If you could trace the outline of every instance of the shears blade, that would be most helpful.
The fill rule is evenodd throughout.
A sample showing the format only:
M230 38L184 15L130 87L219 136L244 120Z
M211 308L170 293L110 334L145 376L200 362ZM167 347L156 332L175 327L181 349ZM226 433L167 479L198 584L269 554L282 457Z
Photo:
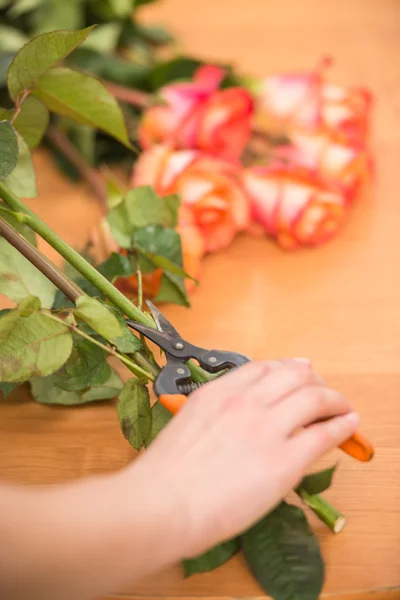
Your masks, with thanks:
M163 332L167 334L172 338L181 339L181 337L178 332L168 320L154 304L150 301L146 299L146 303L153 317L157 327L158 331Z

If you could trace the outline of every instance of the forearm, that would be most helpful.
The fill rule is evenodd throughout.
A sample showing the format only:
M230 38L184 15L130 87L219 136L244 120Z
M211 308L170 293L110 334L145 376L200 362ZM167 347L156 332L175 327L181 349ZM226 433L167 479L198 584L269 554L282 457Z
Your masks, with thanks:
M40 600L87 599L118 591L126 584L179 559L178 540L182 537L178 525L171 516L176 512L170 504L166 490L161 494L151 477L142 477L132 469L129 488L121 475L100 477L82 482L45 489L0 487L0 596L12 600Z

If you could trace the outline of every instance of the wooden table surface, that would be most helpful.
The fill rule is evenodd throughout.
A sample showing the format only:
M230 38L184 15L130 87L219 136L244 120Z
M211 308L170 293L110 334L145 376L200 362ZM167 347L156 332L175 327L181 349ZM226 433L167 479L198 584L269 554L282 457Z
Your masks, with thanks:
M327 380L347 394L361 414L363 431L373 440L377 455L371 464L356 463L343 454L333 487L326 495L348 518L346 531L336 537L315 521L328 571L323 597L345 600L392 600L400 596L400 183L400 86L399 75L400 31L400 3L396 0L280 0L166 0L145 10L146 17L169 24L181 38L185 49L210 57L234 62L247 72L262 75L275 70L312 67L326 51L338 60L332 76L337 82L367 84L376 94L373 143L377 160L377 178L372 194L357 204L342 235L321 249L287 255L266 239L241 237L226 251L206 259L200 288L192 298L193 309L170 307L168 313L185 336L200 345L236 349L256 359L287 356L308 356ZM23 482L52 482L117 469L134 456L120 432L114 407L111 403L72 409L58 409L36 405L26 396L19 392L0 404L0 477ZM82 187L75 188L50 169L46 156L36 155L41 196L29 204L72 244L81 245L100 213L96 203ZM160 597L253 597L262 595L239 557L213 573L184 581L177 567L130 588L115 598ZM41 247L54 259L54 254L44 243Z

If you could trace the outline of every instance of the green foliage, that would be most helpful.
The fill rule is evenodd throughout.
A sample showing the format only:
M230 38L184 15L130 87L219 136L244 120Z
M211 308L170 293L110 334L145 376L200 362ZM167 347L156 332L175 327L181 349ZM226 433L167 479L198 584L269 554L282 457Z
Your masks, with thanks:
M79 391L91 386L98 386L104 384L109 378L111 374L111 368L107 362L107 352L94 344L88 340L78 337L74 346L70 357L61 370L54 375L53 380L55 385L65 391Z
M134 379L129 379L126 383L118 398L117 412L122 431L124 436L137 451L144 445L151 431L152 421L151 422L152 415L150 403L149 393L146 386Z
M171 414L158 400L151 408L151 428L150 432L145 441L145 447L149 446L150 444L157 436L161 431L169 422L172 418Z
M130 248L132 243L132 236L135 229L147 227L153 225L160 225L164 227L175 227L177 224L177 218L180 199L176 196L171 196L164 198L160 198L151 186L143 186L129 190L124 199L108 213L107 220L111 229L112 235L120 247L125 248Z
M336 466L329 468L324 470L304 477L297 489L299 490L304 490L308 494L313 495L322 493L330 487L336 467Z
M12 125L7 121L0 121L0 146L1 150L0 157L0 178L5 178L13 171L17 164L18 160L18 143L17 136Z
M33 39L20 49L11 63L8 72L8 87L11 98L15 101L24 91L33 88L37 82L44 74L48 70L55 65L69 54L86 39L93 27L89 27L78 31L64 31L62 30L44 33Z
M141 351L143 349L143 345L140 339L133 334L131 329L127 325L123 316L120 311L111 306L107 308L115 315L120 326L123 334L113 339L113 343L119 352L130 354Z
M14 383L0 382L0 390L5 398L6 398L17 388L19 384L18 383Z
M38 78L36 85L32 93L45 104L50 111L72 119L77 123L97 128L116 138L130 149L130 145L123 117L117 101L107 90L101 82L91 76L63 67L56 67L47 71L42 77Z
M211 571L217 568L225 563L240 551L240 540L237 538L219 545L199 556L191 559L187 559L183 561L184 576L187 577L197 573L201 573Z
M104 305L95 299L85 295L82 295L76 301L76 305L77 307L74 313L77 318L82 320L103 337L109 340L122 336L122 329L115 315L110 312Z
M4 294L14 301L18 302L31 295L39 298L43 307L48 308L52 307L56 292L55 286L34 266L12 246L4 239L4 238L0 238L0 294Z
M161 286L157 297L158 301L169 302L190 306L185 289L184 278L189 277L182 267L183 261L180 237L174 228L177 224L180 199L174 195L160 198L153 189L147 185L129 190L123 199L116 200L107 217L113 237L120 246L131 250L132 260L137 259L142 272L149 273L160 267L163 271Z
M72 336L67 326L50 318L45 314L34 312L23 317L23 312L26 303L21 303L19 307L7 313L0 318L0 381L7 382L22 382L28 380L35 375L44 376L50 375L61 367L68 359L72 350Z
M190 306L183 280L182 278L170 272L164 272L162 277L159 291L155 299L156 302L168 302L189 307Z
M26 198L37 197L36 180L36 176L29 148L24 139L17 133L18 146L19 152L17 165L9 175L4 180L4 182L9 189L17 195ZM3 154L4 146L1 150L1 155Z
M127 257L119 253L112 252L104 262L97 266L97 270L105 277L110 281L114 281L119 277L127 277L132 276L133 272L131 263Z
M318 541L313 534L303 512L300 508L282 502L272 511L241 536L241 542L247 564L254 576L265 592L277 600L318 600L324 581L324 568L320 552Z
M37 147L40 143L47 128L49 121L49 113L46 107L38 100L32 96L26 98L21 107L21 109L14 122L14 126L19 133L31 149Z
M36 402L43 404L67 406L82 405L96 401L109 400L115 398L119 393L123 386L123 382L116 372L112 371L108 380L104 383L100 385L94 385L79 391L65 391L58 387L55 382L56 376L52 375L48 377L35 377L30 380L31 393Z

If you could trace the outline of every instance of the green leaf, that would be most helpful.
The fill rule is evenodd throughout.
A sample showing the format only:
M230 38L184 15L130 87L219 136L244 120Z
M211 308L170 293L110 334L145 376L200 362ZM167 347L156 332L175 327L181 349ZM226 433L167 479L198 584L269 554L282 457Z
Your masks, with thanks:
M81 47L85 48L105 54L113 52L117 48L122 29L122 23L114 22L110 22L97 27L82 45Z
M14 18L18 17L37 8L41 3L42 5L43 0L14 0L9 10L8 11L7 16Z
M193 75L197 68L204 64L202 60L182 56L169 61L159 62L158 61L151 74L150 79L152 89L156 90L172 81L183 79L192 79Z
M34 148L38 146L47 128L49 120L49 113L46 107L38 100L32 96L28 96L23 103L20 112L14 121L14 125L16 129L23 138L30 148Z
M104 384L109 378L111 374L111 368L107 362L108 353L88 340L81 338L74 346L70 357L61 370L56 373L54 377L54 384L65 391L79 391L91 386Z
M167 259L174 264L180 266L182 265L182 253L180 237L178 233L173 228L166 228L159 225L149 225L149 226L141 228L134 232L132 239L132 247L146 253L151 260L155 254L155 256L159 255Z
M187 294L184 283L184 279L172 273L164 272L161 279L160 288L158 293L153 302L166 302L190 307L190 303Z
M29 296L20 301L18 308L18 312L22 317L26 317L30 315L34 312L40 311L41 305L40 299L36 296Z
M240 551L240 542L238 538L226 542L219 545L199 556L191 559L187 559L182 562L184 570L184 575L186 578L194 574L212 571L225 563Z
M52 405L60 405L64 406L83 405L91 402L111 399L115 398L123 387L123 382L116 372L112 371L110 378L102 385L94 386L79 392L71 392L65 391L56 386L54 380L54 375L47 377L35 377L30 380L31 390L32 396L38 403Z
M52 0L44 5L41 10L35 11L33 15L34 27L33 31L35 36L40 34L57 30L74 30L82 28L85 24L84 9L84 3L80 0L68 0L68 2L60 2L56 0ZM94 28L92 35L96 30Z
M131 248L133 229L144 228L153 225L160 225L166 227L175 227L177 223L177 216L179 205L179 198L176 196L169 196L161 199L150 186L144 186L129 190L123 201L110 211L107 217L114 239L122 248Z
M117 277L128 277L133 275L133 271L131 263L127 257L122 255L123 254L113 252L105 261L97 266L97 270L105 277L110 281L114 281Z
M8 87L11 98L15 101L26 89L31 89L45 72L67 56L78 46L85 40L94 26L77 31L59 30L42 34L34 38L20 49L12 61L8 70Z
M143 345L140 339L134 335L131 329L127 325L123 315L122 316L121 312L113 307L109 306L108 309L114 314L118 321L120 325L122 331L122 335L117 337L110 340L116 347L118 351L129 354L137 352L143 349Z
M159 26L145 26L136 22L136 33L145 40L151 44L155 45L160 46L169 44L173 42L174 38L170 32L163 27Z
M18 308L0 318L0 335L2 339L0 347L0 381L13 382L20 382L25 381L36 375L45 376L51 374L60 368L68 359L72 350L72 337L68 327L40 313L33 313L29 316L25 317L20 316ZM10 319L13 320L11 329L9 326ZM8 320L3 327L2 320ZM13 319L15 311L18 319Z
M23 32L16 28L1 23L0 28L0 52L17 52L29 39Z
M151 430L145 442L145 446L148 447L150 444L157 436L160 432L168 423L172 418L172 414L158 401L152 406L151 411L152 416L151 425Z
M47 71L43 76L39 78L32 93L44 103L50 111L72 119L77 123L97 128L114 137L123 143L126 147L131 148L122 113L117 101L100 81L89 75L63 67L56 67Z
M122 335L122 329L115 315L110 312L102 303L88 296L84 295L75 300L77 308L74 312L76 317L84 321L93 329L109 341Z
M283 502L244 534L241 541L246 561L252 573L265 592L270 595L276 600L318 600L324 581L324 567L317 538L313 535L303 511L299 508Z
M9 176L5 178L4 182L7 187L18 196L25 198L32 198L37 196L36 181L36 175L28 145L22 137L17 133L19 153L17 165Z
M11 393L18 387L19 383L14 383L0 382L0 390L2 393L4 397L5 400L10 394Z
M123 388L124 384L122 380L116 372L112 371L109 379L102 385L97 386L93 386L88 390L81 394L81 401L85 402L90 402L100 400L114 399L120 392Z
M108 209L110 210L114 208L120 204L123 200L126 191L124 186L114 178L113 178L111 174L106 174L104 178L107 192L107 201Z
M151 419L152 415L151 411L149 393L146 386L142 385L136 380L131 377L126 383L118 398L117 412L122 431L124 436L137 451L144 445L150 433L152 424Z
M68 58L69 65L76 67L106 80L120 84L129 87L143 87L151 70L150 66L137 64L120 56L111 54L107 55L86 48L80 47Z
M0 294L4 294L12 300L18 302L30 295L37 296L40 300L43 307L48 308L52 307L56 292L55 286L34 266L12 246L3 238L0 238Z
M6 84L7 80L7 74L9 66L11 63L15 55L15 52L11 52L11 51L6 52L4 51L5 52L0 52L0 87L2 87Z
M21 223L14 217L12 212L6 211L1 210L4 207L2 202L0 202L0 213L1 218L8 222L8 223L35 247L36 247L36 237L35 233L27 224ZM1 262L1 256L0 258L0 264Z
M189 277L190 279L194 279L186 273L182 267L183 260L180 235L173 229L169 228L165 228L159 225L152 225L138 230L134 233L132 240L132 247L140 252L143 257L153 265L171 273L181 278ZM141 265L143 273L147 271Z
M336 465L332 467L324 470L304 477L297 489L299 490L301 489L305 490L308 494L312 495L319 494L323 492L330 487L334 473L336 469Z
M15 168L18 162L18 143L17 136L13 127L7 120L0 121L0 179L7 177Z
M120 19L128 17L132 12L135 4L135 0L91 0L91 9L102 19L106 21L113 19Z

